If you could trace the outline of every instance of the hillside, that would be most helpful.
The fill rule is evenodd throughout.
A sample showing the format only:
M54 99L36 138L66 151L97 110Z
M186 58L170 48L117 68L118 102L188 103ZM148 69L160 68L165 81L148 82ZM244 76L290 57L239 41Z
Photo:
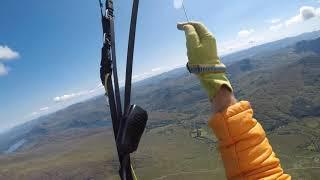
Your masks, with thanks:
M229 55L227 55L222 58L224 62L228 65L233 62L239 61L239 60L255 56L259 54L264 54L271 53L280 49L282 49L297 43L301 41L306 41L314 39L320 37L320 31L313 31L315 32L310 32L299 35L300 36L289 37L276 41L264 44L235 53L233 53Z
M248 58L234 64L229 67L231 78L234 83L236 94L242 99L249 99L256 109L256 117L261 120L267 130L271 130L276 128L293 120L297 120L300 118L310 116L318 116L320 102L318 96L320 85L320 68L319 55L318 51L320 46L309 46L316 42L320 43L320 38L309 42L300 42L293 46L277 51L266 56L257 56L253 58ZM301 43L305 45L302 47Z
M246 54L245 52L254 51L254 48L246 51L240 52L228 67L229 76L234 87L237 98L241 100L250 100L255 110L255 116L267 131L271 144L282 161L282 165L286 171L293 175L294 179L313 179L319 175L320 161L320 112L320 45L320 38L312 39L308 35L308 40L296 42L295 40L283 46L269 50ZM183 68L179 68L170 72L136 83L133 88L133 102L146 108L150 114L150 119L139 150L133 157L133 162L140 179L193 179L224 179L224 174L220 157L216 150L216 139L212 135L206 124L210 111L206 96L200 87L198 80ZM16 153L0 156L0 179L42 179L46 178L61 179L115 179L117 172L117 162L106 102L104 96L99 96L93 99L73 105L65 109L22 125L0 137L0 150L4 151L21 140L27 140Z

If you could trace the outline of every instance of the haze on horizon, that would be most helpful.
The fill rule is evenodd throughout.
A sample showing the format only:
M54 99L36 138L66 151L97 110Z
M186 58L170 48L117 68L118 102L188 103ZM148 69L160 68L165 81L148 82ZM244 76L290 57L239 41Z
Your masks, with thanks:
M3 25L0 31L0 90L0 100L1 104L0 113L0 132L27 121L63 108L72 104L102 93L103 91L99 81L99 71L100 49L102 44L101 37L100 13L96 2L88 1L55 1L45 2L33 1L3 0L0 7L0 19ZM320 3L316 0L297 1L299 0L270 1L267 5L264 1L249 0L244 2L234 1L231 7L229 3L205 0L200 2L188 0L184 2L190 19L204 22L217 38L220 55L223 55L272 41L320 29ZM176 28L176 23L185 20L183 11L175 7L172 0L150 1L141 2L137 27L137 33L134 70L134 80L137 81L184 65L186 61L184 36ZM117 44L117 52L120 78L123 82L130 13L131 1L119 0L115 4ZM211 11L214 6L216 11Z

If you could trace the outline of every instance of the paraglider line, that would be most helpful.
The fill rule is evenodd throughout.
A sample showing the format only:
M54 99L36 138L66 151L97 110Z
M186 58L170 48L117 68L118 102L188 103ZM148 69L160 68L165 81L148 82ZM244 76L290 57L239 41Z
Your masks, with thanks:
M186 19L187 19L187 22L190 22L188 17L186 9L184 5L184 2L182 0L182 5Z

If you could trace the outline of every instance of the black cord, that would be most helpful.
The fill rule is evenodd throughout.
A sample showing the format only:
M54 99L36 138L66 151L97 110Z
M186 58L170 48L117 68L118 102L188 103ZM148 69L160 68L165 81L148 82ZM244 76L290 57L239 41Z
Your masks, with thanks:
M132 12L131 17L130 29L129 36L128 48L127 57L126 78L125 89L124 110L124 113L128 113L128 111L130 107L131 92L132 74L133 58L134 52L135 38L136 30L137 16L138 12L139 0L133 0Z
M188 17L186 9L184 5L184 2L182 0L182 5L184 12L187 22L190 22Z
M116 58L115 41L114 22L113 9L113 0L106 0L105 8L106 10L104 14L103 9L103 5L100 0L99 0L100 12L102 17L103 33L104 42L102 50L102 57L101 61L100 74L102 82L106 89L109 100L111 114L114 133L115 139L117 140L118 133L121 122L124 121L122 115L122 111L120 94L118 81L117 68ZM125 95L124 114L126 114L130 107L131 90L133 58L136 28L138 10L139 0L133 0L133 4L132 11L128 47L126 74ZM130 154L124 154L118 150L119 148L117 144L118 155L120 163L120 168L119 173L122 180L133 180L133 177L131 169ZM113 80L111 76L111 75L113 75Z

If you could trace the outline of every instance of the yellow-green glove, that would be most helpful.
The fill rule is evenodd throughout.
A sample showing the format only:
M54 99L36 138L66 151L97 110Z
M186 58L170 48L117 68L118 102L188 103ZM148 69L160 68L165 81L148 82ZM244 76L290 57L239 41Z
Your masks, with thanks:
M212 34L210 33L204 25L198 22L190 22L186 23L182 23L177 26L179 30L185 30L188 59L189 59L188 64L189 67L217 67L217 69L226 67L221 63L217 54L217 50L216 41ZM226 85L232 92L232 87L229 81L226 76L224 71L213 71L209 72L205 72L195 73L200 80L201 84L207 92L210 99L214 98L221 86Z

